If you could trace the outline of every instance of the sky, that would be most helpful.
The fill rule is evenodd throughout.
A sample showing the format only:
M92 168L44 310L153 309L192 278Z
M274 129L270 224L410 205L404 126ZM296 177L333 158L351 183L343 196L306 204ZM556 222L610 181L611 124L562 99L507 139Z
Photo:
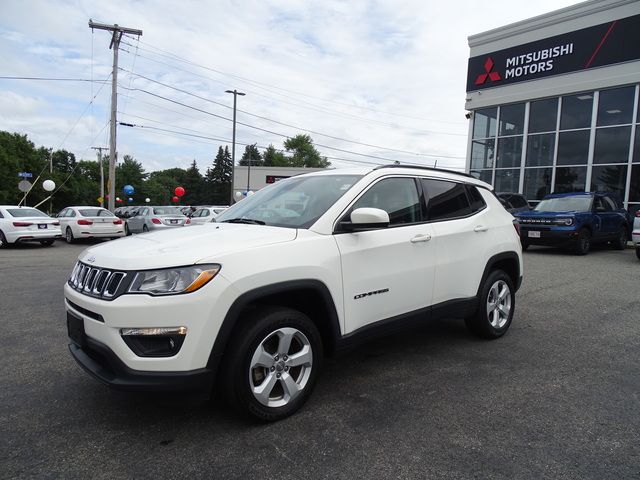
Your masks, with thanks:
M224 91L236 89L247 95L238 97L236 162L247 144L256 144L261 149L271 144L282 150L285 138L302 133L310 134L318 150L338 168L401 162L463 170L468 128L464 107L469 36L580 2L560 0L495 0L491 2L414 0L378 1L219 0L197 1L15 1L1 0L0 5L0 77L38 77L90 80L86 81L57 81L0 79L0 130L25 134L38 146L72 151L78 159L95 159L94 146L108 146L112 59L110 32L89 29L88 20L142 30L142 37L124 36L120 46L118 80L118 120L135 126L118 126L117 154L133 156L148 171L187 166L195 159L202 173L212 163L219 145L231 145L233 96Z

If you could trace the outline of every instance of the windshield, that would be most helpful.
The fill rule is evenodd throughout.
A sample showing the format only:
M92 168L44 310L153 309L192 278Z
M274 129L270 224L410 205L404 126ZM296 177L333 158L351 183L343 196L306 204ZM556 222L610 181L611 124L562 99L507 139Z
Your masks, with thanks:
M95 209L80 209L78 210L81 216L88 217L110 217L114 216L112 213L105 209L97 208L93 208Z
M347 191L363 176L359 175L322 175L320 176L308 176L294 177L277 182L260 190L254 195L242 200L216 217L216 222L227 222L236 220L250 220L260 224L294 228L308 228L322 215Z
M154 214L159 215L174 215L183 216L183 215L180 210L176 207L155 207L153 210Z
M24 217L47 217L49 216L39 210L32 208L17 208L13 209L7 209L7 212L12 216L17 218Z
M564 197L548 198L543 200L535 207L534 211L557 212L579 211L583 212L591 210L592 196L574 196L572 197Z

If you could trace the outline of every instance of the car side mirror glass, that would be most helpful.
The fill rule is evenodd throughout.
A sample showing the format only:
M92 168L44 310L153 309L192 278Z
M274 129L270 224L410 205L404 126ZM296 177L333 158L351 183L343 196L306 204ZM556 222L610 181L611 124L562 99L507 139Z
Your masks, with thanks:
M387 212L381 209L375 208L359 208L351 212L350 221L346 221L340 222L340 226L343 231L348 231L353 232L387 228L390 222L389 216Z

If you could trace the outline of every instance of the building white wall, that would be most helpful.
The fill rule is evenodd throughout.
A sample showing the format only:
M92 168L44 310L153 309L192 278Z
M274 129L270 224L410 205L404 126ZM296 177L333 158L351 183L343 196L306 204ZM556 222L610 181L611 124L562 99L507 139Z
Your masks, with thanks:
M279 176L290 177L312 172L326 170L322 168L302 168L280 167L260 167L252 166L249 173L249 167L243 166L236 166L234 170L234 192L245 192L247 189L247 182L249 176L249 191L257 191L267 185L266 176Z

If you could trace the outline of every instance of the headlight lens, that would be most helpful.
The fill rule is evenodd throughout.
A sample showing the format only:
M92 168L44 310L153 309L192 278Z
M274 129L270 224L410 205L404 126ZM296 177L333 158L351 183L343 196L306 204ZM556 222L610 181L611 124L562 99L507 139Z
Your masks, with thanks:
M573 218L568 217L570 218L559 218L554 220L554 223L558 225L568 226L572 225L574 220L573 219Z
M199 289L215 277L220 270L221 266L217 264L209 264L207 265L198 265L157 270L142 271L137 273L128 290L130 293L147 293L153 295L167 295L185 293L190 293Z

